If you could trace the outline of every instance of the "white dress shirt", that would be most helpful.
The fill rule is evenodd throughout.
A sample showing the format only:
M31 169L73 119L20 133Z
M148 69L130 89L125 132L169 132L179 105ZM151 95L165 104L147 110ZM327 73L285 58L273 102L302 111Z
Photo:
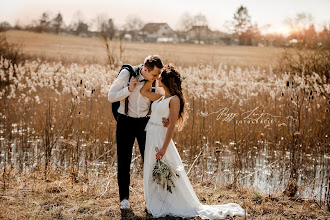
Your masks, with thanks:
M140 73L138 76L138 82L136 87L131 93L128 89L128 80L130 75L129 70L123 69L119 74L112 84L108 93L108 101L113 102L120 101L120 106L118 109L118 113L125 115L125 98L128 97L128 116L135 118L145 117L148 113L150 104L150 100L142 95L139 90L144 86L144 82L139 82L145 78Z

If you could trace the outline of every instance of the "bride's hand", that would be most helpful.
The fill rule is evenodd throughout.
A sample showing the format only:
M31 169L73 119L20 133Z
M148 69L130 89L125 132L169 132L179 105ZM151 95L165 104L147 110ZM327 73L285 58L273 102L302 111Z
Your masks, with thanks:
M165 155L166 151L166 150L163 146L156 154L156 160L163 159L161 158Z

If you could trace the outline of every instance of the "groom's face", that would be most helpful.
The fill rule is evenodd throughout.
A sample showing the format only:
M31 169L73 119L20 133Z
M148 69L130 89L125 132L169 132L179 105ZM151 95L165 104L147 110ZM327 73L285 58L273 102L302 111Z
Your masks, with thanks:
M161 72L161 68L157 68L156 65L153 70L149 71L146 67L147 76L146 77L149 81L153 81L156 80L159 76Z

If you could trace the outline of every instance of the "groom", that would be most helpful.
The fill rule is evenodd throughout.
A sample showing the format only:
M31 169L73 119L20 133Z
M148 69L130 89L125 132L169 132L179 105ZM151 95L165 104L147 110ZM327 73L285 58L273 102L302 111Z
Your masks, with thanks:
M118 109L118 113L116 133L117 151L117 164L119 193L121 204L121 209L130 209L129 196L130 174L130 167L133 147L135 139L137 139L142 159L144 159L144 155L146 136L145 127L149 119L148 113L150 106L150 100L140 94L140 90L146 80L153 81L158 78L162 68L163 68L163 63L158 55L152 55L145 58L144 63L140 69L137 77L132 77L129 82L130 72L126 69L122 70L112 84L108 93L108 101L113 102L120 101L120 105ZM128 110L125 111L125 100L128 96ZM167 125L165 121L164 126Z

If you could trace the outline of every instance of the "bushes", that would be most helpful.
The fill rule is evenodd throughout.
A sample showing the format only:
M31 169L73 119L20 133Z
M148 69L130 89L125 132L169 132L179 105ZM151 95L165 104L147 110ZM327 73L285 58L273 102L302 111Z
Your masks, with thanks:
M1 88L10 84L11 82L9 75L10 72L13 71L13 77L16 77L16 69L12 67L16 66L23 61L24 61L25 58L22 52L22 44L14 43L12 44L8 42L5 33L1 33L0 36L0 56L6 60L10 61L11 65L2 65L0 71L2 71L2 74L0 74L0 88ZM12 68L14 69L9 69Z
M284 193L290 197L294 197L298 191L298 176L301 171L300 165L302 160L303 151L302 150L302 146L311 144L306 141L306 137L310 134L305 130L310 129L306 122L311 119L312 106L315 99L319 99L319 97L328 98L329 100L329 82L330 60L330 49L326 49L320 44L317 46L310 44L305 44L299 43L290 48L286 48L279 58L279 64L276 70L280 73L288 73L293 81L287 81L287 95L288 97L286 106L287 110L287 115L292 115L293 119L291 125L287 124L292 128L288 130L289 134L287 138L290 154L290 177ZM314 107L315 110L321 107ZM327 108L324 108L325 112L327 112ZM285 96L283 92L281 96ZM324 129L320 125L321 130ZM318 138L322 138L322 136L318 136Z
M12 64L16 65L21 62L25 59L23 54L22 51L23 46L22 44L14 43L9 43L7 40L5 33L1 33L0 36L0 53L2 57L6 59L11 61Z
M286 48L282 54L279 59L279 65L277 69L280 72L287 72L293 74L312 76L315 71L320 77L320 82L315 82L321 85L324 83L329 83L330 61L330 49L325 49L322 45L316 46L298 45L291 48ZM328 93L323 95L328 96Z

